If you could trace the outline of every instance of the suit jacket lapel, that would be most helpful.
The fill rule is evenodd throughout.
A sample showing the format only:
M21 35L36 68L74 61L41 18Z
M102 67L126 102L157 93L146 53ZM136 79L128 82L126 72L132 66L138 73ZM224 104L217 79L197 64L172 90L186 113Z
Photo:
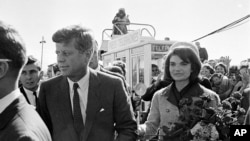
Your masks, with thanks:
M97 113L101 109L101 105L100 103L98 93L99 95L98 89L99 81L97 76L97 72L94 71L90 69L89 87L88 94L88 99L86 113L86 118L84 132L81 137L81 139L86 140L93 124L95 117Z
M22 94L23 94L26 100L29 104L31 104L24 89L23 87L20 87L20 90Z
M60 105L58 105L63 112L63 116L65 120L66 121L70 120L72 123L73 125L72 105L71 107L71 105L69 89L69 85L66 77L63 77L61 83L58 88L57 93L58 91L58 95L57 97L59 101L58 104Z

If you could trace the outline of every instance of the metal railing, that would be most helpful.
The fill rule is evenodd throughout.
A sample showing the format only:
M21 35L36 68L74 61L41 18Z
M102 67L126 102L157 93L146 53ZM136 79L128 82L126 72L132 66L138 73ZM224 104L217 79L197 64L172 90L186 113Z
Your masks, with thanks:
M120 35L124 35L124 34L119 28L117 25L120 24L130 25L139 26L147 26L142 28L141 29L141 35L143 31L146 31L151 37L155 37L156 35L156 31L154 27L152 25L148 24L134 23L121 22L117 22L113 24L114 27L118 29L118 31L122 34ZM113 31L113 29L107 28L108 29L104 29L102 33L102 40L104 40L104 36L105 34L108 38L109 36L109 39L112 39ZM150 32L148 28L145 27L149 27L153 30L153 34ZM111 31L111 34L108 34L107 31ZM133 30L127 30L130 31L135 31Z

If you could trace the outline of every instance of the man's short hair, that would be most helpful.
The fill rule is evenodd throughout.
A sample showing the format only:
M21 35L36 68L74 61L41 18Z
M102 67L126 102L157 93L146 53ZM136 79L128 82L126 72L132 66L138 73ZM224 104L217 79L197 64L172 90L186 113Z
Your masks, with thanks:
M67 44L74 40L75 42L75 48L83 52L87 50L92 49L93 51L93 44L95 41L94 39L92 30L81 26L79 25L73 25L68 27L60 29L53 34L52 39L55 43L63 43Z
M10 70L14 70L19 71L23 67L26 62L26 49L24 43L19 34L16 30L9 25L6 24L0 21L0 59L7 59L12 60L8 62L10 69Z
M41 68L41 65L39 61L37 61L39 60L34 57L30 55L29 57L28 55L28 60L26 64L26 65L35 64L33 65L37 66L37 67L40 72Z

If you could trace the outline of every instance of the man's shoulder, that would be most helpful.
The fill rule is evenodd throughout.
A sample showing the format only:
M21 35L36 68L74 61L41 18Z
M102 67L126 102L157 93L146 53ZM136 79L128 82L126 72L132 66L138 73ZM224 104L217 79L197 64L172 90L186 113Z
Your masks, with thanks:
M41 121L41 119L37 112L36 111L34 106L28 104L23 96L21 95L10 104L8 109L16 109L16 113L14 114L16 114L14 119L16 119L20 118L22 123L23 121L24 123L25 124L35 124Z
M102 77L110 79L120 79L118 78L122 79L123 76L120 75L110 71L106 70L102 68L99 72L98 70L97 73L100 77Z
M61 76L58 76L45 80L40 83L44 85L57 84L64 79L64 76L60 75Z
M43 137L49 139L50 139L49 131L48 130L46 126L36 111L34 107L30 105L25 101L23 96L19 96L16 100L14 100L10 106L6 109L5 113L7 118L9 115L11 119L7 125L5 129L6 133L4 137L10 139L21 138L22 136L28 139L39 139L39 137ZM7 133L9 131L12 133Z

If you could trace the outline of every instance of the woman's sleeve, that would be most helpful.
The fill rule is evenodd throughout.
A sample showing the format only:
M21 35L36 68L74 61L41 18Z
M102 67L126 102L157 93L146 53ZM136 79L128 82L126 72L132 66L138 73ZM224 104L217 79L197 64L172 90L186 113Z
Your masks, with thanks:
M145 123L145 124L139 126L143 129L143 130L145 134L145 138L149 138L154 136L151 135L156 135L158 129L160 124L160 114L159 105L160 91L158 91L153 97L151 105L149 114L146 122Z

